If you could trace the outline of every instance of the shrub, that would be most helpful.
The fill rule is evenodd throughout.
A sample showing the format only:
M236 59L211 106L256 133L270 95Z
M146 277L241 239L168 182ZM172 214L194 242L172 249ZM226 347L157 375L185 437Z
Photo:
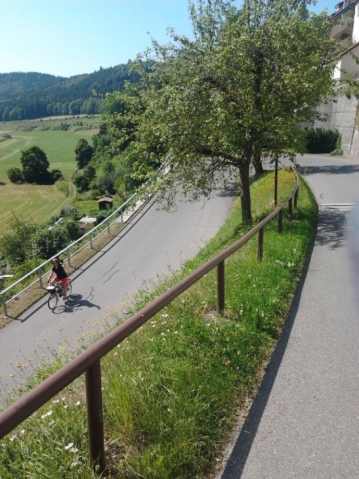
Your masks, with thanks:
M88 191L90 185L90 181L89 178L81 174L77 173L74 178L74 183L78 192L81 193Z
M308 153L329 153L335 150L340 135L338 131L329 129L317 128L309 128L305 130L305 148Z
M77 208L69 206L66 206L61 209L60 216L65 217L69 217L75 220L76 220L80 219L81 215L80 211Z
M35 238L35 243L38 256L45 258L49 258L53 256L61 250L67 245L69 239L68 234L66 227L62 226L60 227L56 227L52 229L45 227L39 230Z
M7 171L7 175L9 179L12 183L20 184L24 182L24 179L23 174L20 168L14 167L15 168L11 168Z
M59 180L62 180L64 177L62 172L58 169L55 169L50 171L50 175L54 183Z

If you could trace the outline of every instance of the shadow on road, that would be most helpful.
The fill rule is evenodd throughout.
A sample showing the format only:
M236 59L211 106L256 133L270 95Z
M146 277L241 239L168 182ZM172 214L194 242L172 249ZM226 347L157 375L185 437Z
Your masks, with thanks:
M304 284L311 258L314 245L314 240L311 245L311 249L307 257L303 270L302 276L297 288L288 317L277 345L273 353L260 387L244 423L241 428L233 449L230 455L221 478L222 479L240 479L242 475L255 437L269 398L286 349L297 313Z
M102 309L99 305L93 303L84 297L80 294L71 294L68 298L64 305L59 307L55 309L54 314L71 313L79 309L87 308L91 308Z
M323 210L320 210L319 217L319 223L317 232L316 241L319 245L328 245L331 249L335 249L339 248L343 246L346 239L346 215L343 211L336 209L327 209Z
M301 165L299 169L301 174L305 175L322 174L330 174L337 175L344 174L359 173L359 165L344 164L342 165L332 165L310 166L311 165L305 166Z

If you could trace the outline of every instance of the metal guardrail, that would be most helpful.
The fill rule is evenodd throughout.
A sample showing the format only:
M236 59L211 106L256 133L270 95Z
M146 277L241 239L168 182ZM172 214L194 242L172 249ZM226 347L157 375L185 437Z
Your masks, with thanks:
M109 352L166 306L210 271L217 267L217 309L219 314L223 314L225 307L225 260L244 246L251 239L258 234L257 260L261 262L264 252L264 233L266 225L278 217L278 231L283 232L283 212L287 205L289 220L293 215L293 209L297 207L299 188L299 182L296 172L296 184L287 202L278 206L260 222L238 240L218 254L213 258L200 266L188 276L147 305L107 336L97 342L80 355L44 381L6 410L0 414L0 439L5 436L59 392L83 374L86 374L86 396L88 420L90 458L93 465L101 473L105 471L105 457L103 413L101 379L101 359Z
M95 240L99 233L103 232L105 226L109 231L114 219L124 214L124 212L131 202L139 194L136 192L100 223L76 240L54 255L1 291L0 292L0 303L3 307L5 317L8 317L7 308L7 304L17 298L37 282L39 282L41 287L43 286L42 281L44 270L51 262L56 257L62 255L66 255L68 261L71 266L71 256L79 252L83 248L90 245L93 250L93 241ZM23 289L6 300L6 296L9 292L37 273L37 278ZM146 201L145 201L138 206L139 209ZM131 218L128 218L122 222L125 223ZM80 246L73 251L72 251L75 246ZM136 208L133 214L137 213L137 208ZM83 242L88 238L88 241ZM44 273L47 274L48 270Z

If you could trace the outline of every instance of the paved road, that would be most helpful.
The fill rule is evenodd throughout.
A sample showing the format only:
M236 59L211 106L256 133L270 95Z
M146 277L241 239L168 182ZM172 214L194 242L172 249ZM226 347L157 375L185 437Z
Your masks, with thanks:
M67 307L58 309L55 315L49 311L43 299L24 314L20 321L14 321L0 331L0 403L4 403L10 392L15 386L24 384L40 364L62 351L72 351L82 344L88 344L91 339L118 321L119 315L123 317L131 300L139 289L147 287L176 269L188 259L194 256L199 250L216 232L223 223L232 203L233 197L219 192L208 200L188 203L179 202L175 211L167 212L153 204L139 221L124 235L107 246L104 251L93 258L77 272L73 284L73 297Z
M320 206L319 225L315 244L306 279L278 348L269 367L259 394L242 429L222 479L340 479L353 479L359 477L359 276L359 246L359 207L355 203L359 198L359 163L339 158L308 156L299 161Z

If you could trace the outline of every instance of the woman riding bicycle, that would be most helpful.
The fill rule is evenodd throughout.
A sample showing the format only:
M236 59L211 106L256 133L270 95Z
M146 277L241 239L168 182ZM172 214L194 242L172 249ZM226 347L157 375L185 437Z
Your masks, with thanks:
M53 266L51 275L50 276L48 283L50 284L57 283L61 285L63 292L63 298L67 300L67 291L69 286L70 280L59 258L57 257L52 260L52 262Z

